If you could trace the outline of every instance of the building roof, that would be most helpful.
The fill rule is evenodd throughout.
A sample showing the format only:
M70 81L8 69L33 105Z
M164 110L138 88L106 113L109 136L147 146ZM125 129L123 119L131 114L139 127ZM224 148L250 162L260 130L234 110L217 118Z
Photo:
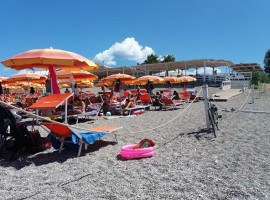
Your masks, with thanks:
M239 72L252 72L253 70L262 71L264 72L263 67L262 69L258 63L241 63L239 64L232 65L230 66L234 71Z
M199 59L195 60L179 61L173 62L159 63L149 64L145 64L127 67L104 68L100 68L97 70L92 72L95 74L99 76L100 77L109 75L117 73L123 73L132 75L138 73L143 73L147 71L151 71L172 70L177 70L175 69L187 70L191 68L198 68L206 66L207 67L212 67L231 66L235 64L230 61L225 60L205 59Z

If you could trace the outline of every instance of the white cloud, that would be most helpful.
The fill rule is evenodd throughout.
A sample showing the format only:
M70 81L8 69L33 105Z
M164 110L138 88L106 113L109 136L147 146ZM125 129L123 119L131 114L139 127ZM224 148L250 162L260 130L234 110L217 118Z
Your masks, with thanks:
M136 38L126 38L125 40L121 42L122 43L117 42L108 49L103 51L103 52L98 53L93 60L101 64L109 65L115 65L117 64L115 60L116 59L120 59L125 60L125 59L138 62L139 63L143 62L147 57L147 55L154 54L154 50L150 47L147 46L143 47L134 39Z

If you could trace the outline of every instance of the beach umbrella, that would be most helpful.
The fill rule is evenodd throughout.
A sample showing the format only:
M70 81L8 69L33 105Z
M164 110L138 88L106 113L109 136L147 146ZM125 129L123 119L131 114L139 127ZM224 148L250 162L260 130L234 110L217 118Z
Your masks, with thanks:
M178 78L183 82L189 82L196 81L196 78L194 78L190 76L183 76Z
M26 82L30 83L28 82L44 83L46 79L46 77L42 75L35 73L21 73L14 75L2 81L5 84L10 84L18 82Z
M0 77L0 82L2 82L2 81L7 79L7 77Z
M72 52L56 49L48 48L50 49L36 49L30 50L12 57L8 59L0 62L5 66L18 70L26 69L27 68L31 69L36 68L49 69L50 66L54 66L60 69L73 71L78 70L94 70L98 69L98 65L92 61L82 56Z
M108 76L103 79L103 82L108 83L115 82L119 79L121 79L121 81L127 84L127 83L137 80L136 77L131 76L131 75L126 74L122 74L118 73L120 74L115 74Z
M165 83L165 80L162 78L157 76L153 76L147 75L148 76L143 76L139 78L138 79L138 85L139 83L141 84L145 84L149 81L153 83L153 84L164 83Z
M96 84L95 83L95 87L104 87L106 85L110 85L104 81L104 78L102 79ZM111 82L111 84L112 84L112 83Z
M164 77L165 82L171 82L169 83L174 84L183 82L180 78L176 77Z
M38 68L48 69L50 73L53 94L59 94L60 92L59 88L57 84L57 80L55 72L55 68L60 68L64 70L74 71L77 70L94 70L98 69L98 65L92 61L82 56L75 53L58 49L54 49L50 48L51 49L36 49L32 50L19 54L1 62L4 66L12 68L18 70L29 68L29 69Z
M99 77L94 74L87 71L65 71L61 70L63 71L57 71L56 74L57 78L60 79L66 79L71 77L72 76L73 76L75 81L81 81L90 80L92 81L98 79L98 78Z

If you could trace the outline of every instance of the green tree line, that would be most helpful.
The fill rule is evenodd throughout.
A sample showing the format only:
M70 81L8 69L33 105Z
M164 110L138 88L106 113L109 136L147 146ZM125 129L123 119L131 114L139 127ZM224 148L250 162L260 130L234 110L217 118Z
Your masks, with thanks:
M266 73L259 71L255 71L255 69L252 73L252 79L251 83L255 85L258 85L260 83L265 83L263 82L267 83L270 83L270 77L265 74Z
M146 60L142 63L145 64L149 64L158 63L171 62L175 62L175 57L172 55L163 56L163 60L159 59L157 55L153 54L149 55L148 55Z

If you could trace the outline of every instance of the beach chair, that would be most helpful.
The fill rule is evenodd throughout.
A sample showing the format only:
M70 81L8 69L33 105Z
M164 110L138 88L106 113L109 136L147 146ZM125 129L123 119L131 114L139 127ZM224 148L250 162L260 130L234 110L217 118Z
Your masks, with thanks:
M175 100L173 100L169 98L162 98L161 100L164 106L164 108L167 110L170 106L173 110L177 107L175 106L181 106L185 107L184 106L183 102Z
M98 115L102 107L103 103L92 103L86 107L86 109L85 113L78 114L68 115L67 117L69 122L69 119L74 118L76 119L76 124L78 124L79 119L82 118L86 118L91 116L94 117L96 117L94 116L98 117Z
M137 90L130 90L130 93L134 95L137 95L138 94Z
M139 96L141 103L141 104L146 105L150 105L148 106L152 105L152 100L150 96L148 95L150 94L143 94Z
M81 156L81 150L83 145L85 145L85 150L89 144L92 144L97 140L103 137L109 133L113 133L123 128L122 127L114 126L104 126L93 128L88 131L78 131L73 128L71 128L62 124L58 124L53 122L40 122L40 126L49 133L56 139L56 143L55 141L51 141L52 145L55 149L59 149L60 154L63 148L63 147L67 147L69 146L64 144L73 144L72 148L78 147L78 152L77 156ZM115 136L116 143L118 142L116 133ZM57 144L57 142L60 142L60 145Z
M184 102L185 102L189 103L191 95L190 93L185 91L186 92L180 92L181 97L181 101Z
M136 105L136 107L123 109L122 111L123 115L130 115L134 113L134 112L139 110L143 112L145 112L145 110L149 110L150 109L150 105Z
M147 94L147 90L146 89L142 89L140 90L141 94Z

